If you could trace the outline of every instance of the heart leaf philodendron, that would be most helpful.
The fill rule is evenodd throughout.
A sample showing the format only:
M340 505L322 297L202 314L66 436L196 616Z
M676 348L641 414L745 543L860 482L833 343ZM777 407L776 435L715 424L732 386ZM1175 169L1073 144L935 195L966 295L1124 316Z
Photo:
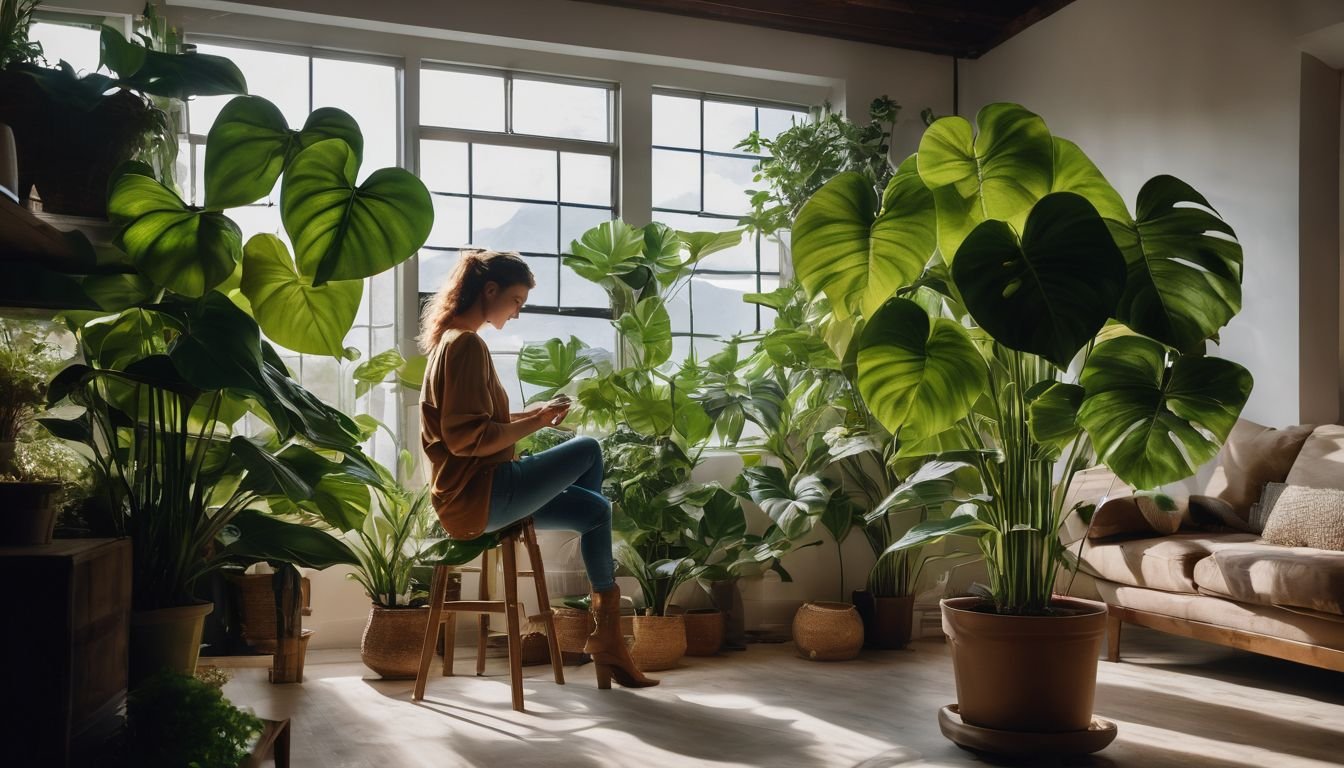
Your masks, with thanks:
M1048 606L1062 552L1057 537L1064 492L1074 473L1096 457L1131 487L1147 489L1187 477L1217 452L1249 396L1253 379L1241 365L1206 355L1205 346L1240 308L1242 252L1231 228L1198 191L1171 176L1158 176L1143 186L1132 218L1120 197L1077 145L1050 134L1041 118L1014 104L993 104L980 111L975 125L956 117L936 121L926 132L917 155L901 165L882 199L860 178L842 173L823 186L803 207L794 226L793 249L798 278L810 295L824 294L839 314L858 316L863 325L857 353L858 389L871 413L905 446L938 446L946 456L974 457L986 493L960 503L954 513L918 524L891 549L916 548L953 534L977 537L989 563L990 591L1000 612L1038 613ZM1064 480L1055 487L1056 465L1063 460Z

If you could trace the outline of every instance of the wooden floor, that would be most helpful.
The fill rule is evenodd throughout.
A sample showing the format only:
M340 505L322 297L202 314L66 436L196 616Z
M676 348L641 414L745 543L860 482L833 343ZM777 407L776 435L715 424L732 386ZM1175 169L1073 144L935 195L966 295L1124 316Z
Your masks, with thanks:
M493 659L484 678L473 677L474 654L460 653L457 677L431 679L425 702L411 703L412 681L382 681L360 664L356 650L310 652L304 684L272 686L264 669L237 669L224 694L266 718L293 717L293 766L383 768L470 766L641 766L645 768L676 766L944 766L984 764L983 760L943 740L935 720L937 708L956 699L946 646L926 639L904 652L868 652L852 663L812 663L794 657L792 645L761 645L717 658L688 660L682 668L662 673L663 685L650 689L597 691L591 665L566 668L567 686L554 685L547 666L525 667L527 713L512 712L505 663ZM1344 765L1344 675L1127 627L1121 664L1100 663L1096 712L1120 725L1117 741L1094 757L1054 762L1029 760L1022 765L1136 766L1252 766L1259 768Z

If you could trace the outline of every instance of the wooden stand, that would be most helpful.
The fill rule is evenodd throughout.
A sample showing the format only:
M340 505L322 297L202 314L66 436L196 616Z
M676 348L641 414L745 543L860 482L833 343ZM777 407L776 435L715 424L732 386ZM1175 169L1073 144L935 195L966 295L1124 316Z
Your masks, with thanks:
M67 539L40 546L0 549L0 579L11 588L6 602L10 619L0 637L0 656L7 660L3 686L8 712L0 721L0 743L4 743L4 765L68 766L97 748L118 726L117 710L126 696L131 590L131 543L129 539Z

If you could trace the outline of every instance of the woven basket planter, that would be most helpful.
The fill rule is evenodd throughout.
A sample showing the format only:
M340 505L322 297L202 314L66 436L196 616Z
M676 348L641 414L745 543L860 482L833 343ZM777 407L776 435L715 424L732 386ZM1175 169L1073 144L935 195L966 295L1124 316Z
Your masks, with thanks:
M554 609L554 621L558 642L565 664L578 663L588 639L594 628L594 622L589 612L577 609L565 607Z
M239 574L229 576L228 580L237 590L237 601L241 634L244 641L259 653L274 653L276 649L277 628L276 623L276 610L272 574ZM305 608L310 604L311 584L309 577L303 577L300 582L302 603Z
M687 643L686 656L713 656L718 654L724 643L725 631L724 618L722 612L716 609L696 609L684 613Z
M816 661L836 661L852 659L857 656L863 645L864 637L863 623L855 607L850 603L827 602L806 602L798 610L793 621L793 636L799 655L806 659Z
M685 654L687 646L686 624L683 616L635 616L633 622L635 641L630 650L633 659L640 671L655 671L673 668Z
M428 607L391 609L373 604L361 643L361 658L364 664L382 677L388 679L407 679L416 677L429 614Z

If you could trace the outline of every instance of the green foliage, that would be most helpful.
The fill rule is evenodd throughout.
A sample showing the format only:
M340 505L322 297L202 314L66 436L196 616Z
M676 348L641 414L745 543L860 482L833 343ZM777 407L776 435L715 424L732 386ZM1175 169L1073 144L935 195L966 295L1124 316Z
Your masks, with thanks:
M33 20L33 12L42 0L6 0L0 7L0 70L14 63L25 63L34 61L42 56L42 44L28 39L29 29Z
M898 199L889 194L878 210L851 177L840 176L823 186L801 210L793 244L800 278L810 294L825 293L861 326L857 356L857 389L883 428L900 439L886 466L939 456L971 462L984 491L960 500L950 516L931 514L884 551L898 554L954 534L975 537L989 565L990 589L999 612L1038 613L1047 609L1063 554L1057 537L1063 494L1073 475L1096 455L1130 485L1146 489L1187 476L1218 450L1250 393L1251 377L1237 364L1205 356L1204 346L1239 308L1242 253L1232 232L1202 196L1181 181L1161 175L1143 186L1135 220L1097 168L1075 144L1051 135L1043 119L1014 104L993 104L980 111L975 125L957 116L932 122L913 161L928 196L912 187ZM893 242L879 236L885 228L926 221L934 216L940 259L929 261L918 277L900 276L876 312L870 286L855 280L859 255L871 264L905 259L909 239ZM851 346L833 347L844 370ZM1062 459L1063 479L1055 485L1055 468Z
M741 221L743 225L767 235L790 226L802 206L826 181L843 172L862 174L872 188L885 188L892 172L888 159L889 139L900 109L898 104L884 96L874 100L870 108L870 123L855 123L826 106L814 109L809 119L798 121L775 137L762 136L755 130L736 147L750 153L769 155L757 167L754 181L765 182L766 189L749 191L753 211Z
M128 695L125 731L108 762L112 765L142 768L180 768L185 765L200 768L235 768L248 756L252 742L261 732L264 725L260 719L235 707L224 698L219 688L191 677L165 670L149 678Z
M390 608L409 606L416 595L412 587L412 571L426 556L425 550L431 545L426 542L435 521L427 487L415 492L398 488L389 476L387 492L377 495L378 502L359 528L347 534L345 540L357 558L356 569L347 576L358 582L375 604Z

